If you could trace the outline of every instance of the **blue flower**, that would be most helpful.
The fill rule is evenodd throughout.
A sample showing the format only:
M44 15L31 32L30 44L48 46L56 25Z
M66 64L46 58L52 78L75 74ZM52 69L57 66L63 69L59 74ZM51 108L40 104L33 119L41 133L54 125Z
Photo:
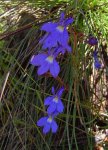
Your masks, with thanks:
M55 79L58 75L60 71L60 68L58 63L55 58L56 56L53 54L47 54L46 53L42 54L34 55L31 59L30 63L35 66L39 66L38 70L37 74L38 72L38 75L41 75L47 72L47 71L51 71L50 72Z
M97 54L98 52L95 50L93 53L94 61L94 65L96 69L100 69L101 67L101 63L99 62Z
M62 113L64 109L64 106L61 100L62 92L63 94L64 88L63 87L59 89L57 93L56 94L53 86L52 88L52 92L53 96L50 96L45 99L44 104L45 105L49 106L47 110L47 113L50 114L54 113L55 112Z
M47 34L45 34L45 35L40 41L41 44L42 42L43 46L44 49L49 48L56 47L58 43L61 45L65 46L68 42L69 38L68 32L66 28L68 28L66 27L74 21L73 18L71 18L65 19L64 14L65 13L61 13L59 22L57 23L49 22L44 24L41 28L41 30L43 30L47 32Z
M95 61L94 64L94 65L96 69L100 69L101 67L101 63L99 61Z
M43 126L43 133L45 134L49 132L51 128L52 132L52 133L56 133L58 128L58 126L54 119L54 116L53 115L49 115L51 116L43 117L37 121L37 126L41 126L39 127Z
M96 37L90 36L89 35L88 43L92 46L99 44L98 43L98 41Z

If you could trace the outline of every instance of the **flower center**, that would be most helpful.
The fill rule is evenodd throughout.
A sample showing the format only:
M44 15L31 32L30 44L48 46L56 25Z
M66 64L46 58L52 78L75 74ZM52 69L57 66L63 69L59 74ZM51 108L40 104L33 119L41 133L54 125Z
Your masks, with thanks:
M58 97L56 95L53 100L54 102L58 103Z
M51 116L47 119L47 122L51 123L52 121L53 120Z
M46 58L46 61L50 62L48 63L53 63L54 58L52 57L54 56L50 56Z
M64 31L64 27L62 26L57 26L57 28L56 28L59 32L63 32Z

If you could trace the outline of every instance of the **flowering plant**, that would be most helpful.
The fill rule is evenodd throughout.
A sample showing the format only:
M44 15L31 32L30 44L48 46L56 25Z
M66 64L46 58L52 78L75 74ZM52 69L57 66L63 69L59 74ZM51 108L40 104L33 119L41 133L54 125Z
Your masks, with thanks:
M65 16L63 12L62 12L60 16L60 18L58 22L49 22L42 25L41 30L45 31L46 32L44 36L41 38L39 42L42 46L43 52L36 55L33 55L30 61L31 64L38 67L38 71L37 72L39 76L44 74L48 72L49 71L51 75L56 79L60 72L60 66L58 61L57 60L58 55L60 54L64 55L66 51L67 52L72 52L72 47L68 44L69 40L69 36L68 32L67 27L69 24L73 23L74 19L72 18L65 18ZM62 103L61 97L64 90L64 87L61 87L56 93L54 87L52 87L52 94L54 95L46 97L44 101L44 106L47 106L47 116L43 117L37 121L37 125L41 127L42 125L43 127L43 133L45 134L49 132L51 128L52 133L54 133L57 131L58 127L58 126L54 118L59 114L63 112L64 108L63 101ZM97 55L97 51L95 51L93 52L94 64L96 69L100 69L101 67L101 65L98 59ZM98 44L97 38L90 36L87 42L89 45L94 46Z

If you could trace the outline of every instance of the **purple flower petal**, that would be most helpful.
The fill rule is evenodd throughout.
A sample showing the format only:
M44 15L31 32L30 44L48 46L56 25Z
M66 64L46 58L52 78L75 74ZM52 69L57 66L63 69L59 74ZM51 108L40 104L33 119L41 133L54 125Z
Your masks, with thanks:
M40 39L39 43L42 44L46 39L49 35L50 34L46 34Z
M60 68L58 63L55 59L53 62L54 63L50 65L50 72L55 79L58 75L60 71Z
M65 16L64 12L61 12L60 17L60 22L63 22L65 18Z
M52 117L54 117L58 115L60 113L56 110L55 110L52 115Z
M100 69L101 68L101 64L98 59L98 55L97 57L98 52L95 50L93 53L94 61L94 65L96 69Z
M54 23L51 22L43 24L43 27L42 25L41 30L43 30L47 32L51 32L55 27L56 29L57 23Z
M100 69L101 68L101 64L98 60L94 62L94 63L96 69Z
M71 52L72 50L72 49L69 45L65 45L67 46L65 47L68 52Z
M62 45L64 45L68 43L69 37L69 36L68 32L65 28L64 31L61 37L60 36L60 41Z
M64 26L67 26L72 23L73 23L74 19L72 18L67 18L69 19L66 19L64 24L66 25Z
M51 126L50 123L46 123L43 129L43 133L45 134L50 131Z
M35 55L31 58L30 63L31 64L35 66L39 66L39 65L43 64L43 60L47 57L47 54L37 54L39 55Z
M47 97L44 101L44 105L50 105L51 102L53 98L54 97L51 96Z
M54 34L49 34L47 38L45 39L43 43L43 47L42 48L44 49L49 48L49 49L53 47L56 47L57 45L57 37L56 39L55 34L53 35Z
M57 123L53 120L51 125L52 133L56 133L58 128L58 127Z
M52 90L52 94L55 95L55 90L53 85Z
M64 54L65 53L65 49L64 48L60 46L56 51L57 54L61 53Z
M56 103L54 102L52 102L48 108L47 111L49 115L53 113L56 109Z
M61 97L64 90L64 87L63 87L59 89L57 93L57 96L60 98Z
M91 44L89 45L93 46L98 44L98 41L96 37L90 36L89 37L89 38L87 42L89 43L87 44Z
M98 53L99 52L95 50L93 53L93 57L96 58Z
M61 113L62 111L63 113L64 106L61 100L59 100L57 106L57 111Z
M45 73L49 70L49 63L48 63L44 61L44 62L38 69L38 75L41 75Z
M43 117L37 121L37 126L41 126L40 127L45 125L46 122L48 117Z
M55 49L56 53L57 54L62 53L63 55L66 51L71 52L72 50L70 46L65 42L66 43L61 44L63 45L58 46L58 50L57 48Z

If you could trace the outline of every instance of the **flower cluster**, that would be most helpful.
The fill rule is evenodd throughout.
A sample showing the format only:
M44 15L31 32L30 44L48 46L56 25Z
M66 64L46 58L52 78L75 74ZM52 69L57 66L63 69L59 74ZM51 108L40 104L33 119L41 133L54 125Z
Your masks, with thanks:
M60 18L58 22L49 22L42 25L41 30L46 32L46 33L39 42L42 46L43 52L37 55L32 56L30 62L33 66L37 66L38 68L38 72L37 70L38 75L42 75L47 72L49 71L51 75L55 78L57 77L60 71L60 67L59 64L56 59L57 57L60 53L63 54L67 51L67 52L71 52L72 50L72 49L68 44L69 39L69 35L67 30L67 26L73 22L73 18L70 18L66 19L63 12L62 14L61 12ZM62 92L63 94L64 88L60 88L55 94L55 90L53 86L52 88L52 93L53 95L48 97L44 100L44 104L47 108L47 116L45 117L43 117L37 121L37 125L41 127L42 125L43 127L43 133L45 134L50 131L51 128L52 132L53 133L57 132L58 126L55 120L54 119L57 115L63 112L64 108L64 106L61 100Z
M101 64L98 58L98 54L97 56L98 53L95 49L93 53L94 65L96 69L100 69L101 68ZM92 46L97 46L98 45L98 41L97 38L91 35L90 35L88 39L87 43Z
M61 13L59 21L57 23L49 22L42 25L41 30L46 31L46 34L40 39L39 43L42 44L42 48L44 52L40 54L36 55L34 55L31 59L30 63L35 66L37 66L39 67L37 72L39 76L40 75L41 75L49 71L50 71L51 75L55 78L57 77L60 71L60 67L58 62L57 62L56 58L60 52L61 53L64 54L66 51L71 52L72 50L70 46L68 44L69 39L69 35L67 30L67 26L73 22L73 18L70 18L66 19L64 15L64 13Z
M41 127L42 125L43 127L43 133L45 134L50 131L51 128L53 134L54 133L57 131L58 127L58 126L55 120L54 121L54 117L63 112L64 108L64 106L61 100L62 92L63 94L64 89L63 87L58 90L56 94L55 91L54 87L52 87L52 94L54 95L45 98L44 103L45 106L49 106L47 108L47 112L48 116L47 117L43 117L37 121L37 125Z
M31 64L38 67L38 72L37 70L38 75L42 75L48 72L49 71L51 75L55 78L57 77L60 71L60 68L59 63L56 58L61 53L63 56L66 51L71 53L72 49L68 44L69 40L69 35L67 29L68 25L72 23L73 23L74 19L72 18L65 18L65 17L64 13L61 13L60 18L58 22L49 22L42 25L41 30L46 32L44 36L41 38L39 42L42 46L42 53L35 55L33 55L30 61L30 65ZM57 122L56 124L55 118L58 114L62 113L64 109L64 106L61 100L62 92L63 94L64 88L60 88L55 94L55 90L53 86L52 89L52 96L49 96L45 98L44 102L44 106L48 107L47 108L47 116L41 118L37 121L37 125L41 127L43 127L43 133L45 134L49 132L51 128L52 133L54 133L57 131L58 127ZM88 44L92 46L96 46L98 43L97 38L90 36L87 42ZM97 52L95 51L94 50L93 56L94 60L95 68L100 68L101 66L97 56Z

